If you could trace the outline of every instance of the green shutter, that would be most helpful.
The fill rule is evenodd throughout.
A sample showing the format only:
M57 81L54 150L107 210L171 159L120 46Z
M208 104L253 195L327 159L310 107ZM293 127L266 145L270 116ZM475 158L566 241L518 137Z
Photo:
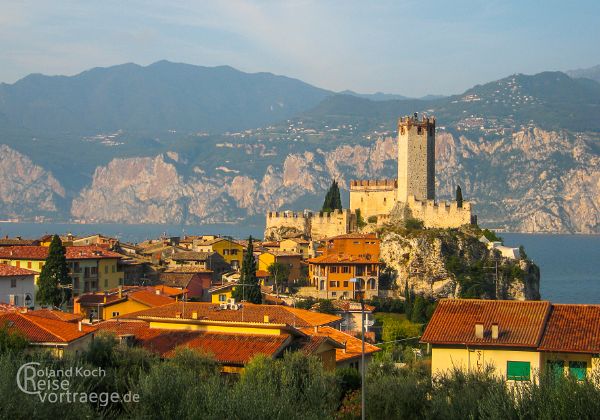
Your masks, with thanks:
M507 379L509 380L522 381L526 381L530 380L530 362L514 361L507 361Z
M585 380L586 376L587 363L586 362L578 361L573 361L569 362L569 374L578 380Z

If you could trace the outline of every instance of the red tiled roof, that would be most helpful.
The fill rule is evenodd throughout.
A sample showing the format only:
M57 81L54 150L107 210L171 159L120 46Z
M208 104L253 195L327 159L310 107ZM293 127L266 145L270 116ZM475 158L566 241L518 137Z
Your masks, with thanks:
M24 334L27 339L32 343L68 343L84 336L96 330L96 328L85 325L82 325L82 331L79 331L78 324L69 322L29 315L25 313L11 312L0 313L0 323L6 323L10 328L14 328Z
M134 334L136 338L143 347L164 357L172 357L178 347L186 347L202 351L213 355L218 362L228 364L243 365L259 354L275 357L281 352L290 338L289 334L273 335L264 335L217 333L212 333L197 331L187 331L150 328L147 322L133 321L119 321L111 320L97 324L99 329L114 332L119 335Z
M92 246L66 246L66 256L67 260L95 259L114 258L122 258L122 255L108 250L104 247L94 245ZM8 247L0 247L0 258L14 259L45 260L48 255L49 247L41 246L12 246Z
M136 301L148 306L153 307L165 305L169 304L174 302L174 299L168 296L162 294L158 294L157 295L153 288L152 290L141 290L133 292L127 294L129 300L130 299Z
M37 275L38 273L33 271L22 268L15 267L7 264L0 264L0 277L22 276Z
M332 237L327 238L327 240L336 239L378 239L377 235L373 233L367 233L363 234L359 233L347 233L349 234L344 234Z
M253 323L264 323L265 315L269 317L269 324L284 324L299 327L319 326L338 323L341 319L337 316L277 305L257 305L244 302L240 310L221 310L218 304L206 302L186 302L184 307L183 301L124 315L119 318L123 319L176 318L176 314L180 314L182 319L192 319L192 313L196 312L199 320Z
M323 264L380 264L378 260L374 258L367 258L362 256L345 254L330 254L326 254L306 260L310 263Z
M502 301L467 299L441 299L421 339L422 342L436 344L523 347L537 347L541 339L545 324L550 311L550 302L544 301ZM484 338L475 338L475 323L483 323L484 331ZM499 339L491 339L491 326L494 322L499 326Z
M562 352L593 353L600 353L600 305L552 304L552 311L548 320L544 335L539 346L539 351Z
M313 328L302 328L301 331L309 335L324 336L329 338L341 344L345 344L345 349L336 349L336 362L344 361L350 359L361 357L362 351L362 340L331 327L324 326L317 329L316 333ZM371 354L382 350L381 349L369 343L365 342L365 354Z
M59 310L43 309L36 310L30 310L25 313L32 316L44 318L51 319L68 322L76 322L82 319L83 317L82 315L65 312Z

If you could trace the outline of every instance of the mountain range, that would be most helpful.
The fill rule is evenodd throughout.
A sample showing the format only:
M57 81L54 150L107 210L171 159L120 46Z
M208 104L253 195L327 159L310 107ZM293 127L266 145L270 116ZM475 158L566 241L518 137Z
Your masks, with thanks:
M418 112L436 115L438 124L436 158L437 172L437 194L440 199L450 198L458 183L468 199L474 201L481 225L521 231L600 233L600 83L576 73L545 72L534 75L514 75L469 89L460 95L411 99L400 95L336 93L293 79L268 73L247 74L226 66L209 68L163 61L144 67L132 64L92 69L72 77L31 75L13 84L0 84L0 219L138 223L197 223L261 221L265 210L318 208L325 190L334 178L339 180L346 198L349 179L394 177L396 161L395 127L398 117Z

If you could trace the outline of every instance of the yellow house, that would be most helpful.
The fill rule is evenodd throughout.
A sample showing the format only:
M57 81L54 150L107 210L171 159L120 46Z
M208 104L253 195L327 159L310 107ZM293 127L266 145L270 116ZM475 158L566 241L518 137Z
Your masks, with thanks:
M312 242L301 238L293 238L289 239L285 239L280 241L279 246L279 250L285 252L292 252L301 254L304 259L306 259L315 256L314 248Z
M73 281L73 294L76 296L82 293L113 289L123 284L124 273L118 270L118 261L122 258L121 254L110 251L104 247L94 246L66 246L66 258L69 269L69 275ZM49 248L45 246L13 246L0 248L0 262L17 267L24 268L40 273L48 255ZM40 275L35 275L36 285Z
M236 283L230 283L226 284L215 286L209 289L208 292L211 297L211 303L224 303L228 301L228 299L232 298L232 293L236 286Z
M236 270L240 268L244 252L244 246L232 240L224 238L205 239L195 240L193 245L194 251L208 253L215 252L222 256L226 263L230 265L232 269Z
M74 313L82 315L85 318L90 318L94 320L106 320L131 313L144 310L158 306L174 303L175 299L163 294L159 288L147 287L122 290L122 288L109 293L90 293L82 295L74 299Z
M296 252L274 251L267 251L260 254L257 259L258 259L257 269L260 271L268 272L270 266L277 262L286 265L289 269L289 281L293 281L298 280L301 276L302 255Z
M286 349L301 351L318 357L326 368L335 369L336 351L345 349L344 344L339 342L325 334L311 334L320 327L331 326L333 330L341 319L336 316L276 305L232 304L225 309L218 305L206 302L179 302L124 316L98 324L98 329L116 332L118 336L135 336L136 342L163 357L171 357L177 348L182 346L211 353L221 365L224 372L239 373L252 358L260 354L270 357L279 357ZM305 328L309 333L302 332L300 328Z
M420 341L431 345L432 371L433 376L457 369L468 371L482 371L491 366L495 373L509 382L528 381L541 372L553 372L557 374L570 374L582 380L598 367L600 348L600 332L596 327L600 321L600 305L561 305L543 301L495 301L460 299L445 299L440 301L433 316Z

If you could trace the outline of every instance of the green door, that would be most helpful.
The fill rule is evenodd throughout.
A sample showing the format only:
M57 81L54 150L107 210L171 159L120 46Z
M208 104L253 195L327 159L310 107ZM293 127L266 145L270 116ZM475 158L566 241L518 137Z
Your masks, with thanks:
M569 363L569 374L578 380L584 381L586 377L587 363L582 361L572 361L570 362Z

